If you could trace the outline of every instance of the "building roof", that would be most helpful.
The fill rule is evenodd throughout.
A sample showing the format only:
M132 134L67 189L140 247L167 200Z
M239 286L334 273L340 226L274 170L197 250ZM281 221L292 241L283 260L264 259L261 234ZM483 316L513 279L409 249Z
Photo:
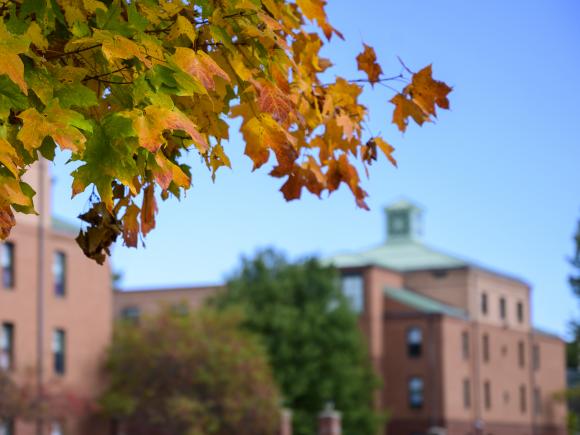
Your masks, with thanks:
M393 288L387 287L383 290L386 296L400 303L425 313L437 313L453 317L459 318L464 320L468 318L467 313L463 310L446 304L416 292L402 288Z
M80 224L76 224L70 221L60 218L61 217L51 216L51 226L53 230L58 232L76 236L79 232L80 228Z
M438 251L420 242L412 240L402 240L400 241L388 241L380 246L350 254L341 254L334 256L329 259L335 266L340 268L349 267L357 267L373 265L387 268L402 272L407 271L425 269L446 269L464 267L470 264L464 260Z

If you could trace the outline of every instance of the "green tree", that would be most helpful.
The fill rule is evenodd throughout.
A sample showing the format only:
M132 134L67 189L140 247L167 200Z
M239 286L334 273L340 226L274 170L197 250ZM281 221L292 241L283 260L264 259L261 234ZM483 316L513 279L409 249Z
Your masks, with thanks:
M437 108L449 109L449 85L433 79L430 65L414 73L402 63L399 74L384 75L373 48L365 44L355 63L364 76L350 80L332 74L332 61L319 56L325 44L343 35L328 22L324 0L48 0L0 0L0 239L6 238L15 222L14 211L34 214L33 189L22 180L26 171L41 155L52 161L56 149L67 150L77 165L73 172L72 195L91 190L92 209L82 217L90 227L76 239L87 255L102 263L109 248L119 235L132 247L155 226L158 198L178 197L191 186L192 164L202 163L214 178L219 167L230 167L229 119L240 118L246 153L257 169L276 156L272 176L285 179L281 190L287 200L299 199L303 188L316 195L337 190L343 184L351 190L358 206L366 208L366 192L361 188L359 170L376 160L378 149L395 165L392 145L364 129L368 109L358 101L365 86L387 81L391 83L380 90L394 106L392 122L403 132L411 119L420 125L435 118Z
M206 308L191 314L187 312L176 313L168 308L155 317L142 319L139 324L121 323L116 325L113 343L108 355L106 368L110 381L101 401L105 413L119 422L128 435L154 434L159 435L272 435L277 432L279 421L279 398L264 351L253 335L239 328L240 312L218 312Z
M332 401L342 413L344 433L351 435L375 435L380 419L373 409L373 394L379 385L371 369L365 344L358 326L356 314L352 311L339 286L339 278L334 268L321 265L315 258L291 264L282 255L271 250L258 252L254 259L243 258L241 269L227 282L227 290L213 301L218 307L242 306L245 311L245 328L260 335L268 350L275 377L282 391L285 405L292 410L295 435L310 435L316 432L316 417L327 401Z

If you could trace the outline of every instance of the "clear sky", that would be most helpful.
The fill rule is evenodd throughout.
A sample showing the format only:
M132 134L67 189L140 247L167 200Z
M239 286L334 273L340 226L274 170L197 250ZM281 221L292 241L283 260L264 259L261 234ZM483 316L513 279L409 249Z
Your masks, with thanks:
M310 254L325 255L368 247L384 240L385 228L382 206L404 196L425 206L425 241L431 245L525 279L533 285L533 317L537 325L564 334L570 317L579 314L566 281L570 270L565 258L573 253L572 235L580 215L580 118L578 108L580 89L580 3L576 0L489 0L483 1L369 0L358 2L331 0L328 11L332 23L345 34L346 42L335 40L326 54L334 61L336 74L356 79L355 58L364 43L374 46L385 73L399 73L398 54L412 70L433 63L434 76L454 86L450 112L441 112L437 124L411 128L402 136L390 122L392 107L388 102L393 94L381 87L366 92L365 101L371 112L369 124L374 133L380 132L397 147L398 170L388 165L382 156L363 185L370 194L370 213L356 208L352 196L344 188L322 201L310 196L287 204L278 190L282 182L267 176L267 167L252 174L250 161L243 156L243 144L238 134L233 134L227 150L233 158L233 170L221 169L214 184L205 168L194 164L194 186L181 204L174 200L161 204L157 229L146 238L146 247L137 250L116 246L113 256L113 268L124 273L123 287L132 288L220 282L237 264L240 256L271 245L282 249L294 258ZM87 208L87 196L70 201L70 168L63 166L64 155L54 169L55 183L54 209L56 214L72 218Z

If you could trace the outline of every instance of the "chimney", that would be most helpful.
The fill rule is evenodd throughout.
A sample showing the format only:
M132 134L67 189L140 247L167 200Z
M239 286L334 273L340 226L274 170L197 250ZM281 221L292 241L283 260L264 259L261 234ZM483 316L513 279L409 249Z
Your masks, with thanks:
M340 412L336 411L332 402L327 402L323 411L319 414L318 423L318 435L342 435L341 422L341 417Z

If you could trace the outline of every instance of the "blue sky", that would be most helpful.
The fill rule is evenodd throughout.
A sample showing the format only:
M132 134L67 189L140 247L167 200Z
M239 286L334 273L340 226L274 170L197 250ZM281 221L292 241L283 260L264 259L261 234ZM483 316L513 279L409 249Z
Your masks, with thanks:
M577 108L580 91L580 25L580 3L574 0L403 1L367 0L359 3L331 0L328 12L332 23L345 34L346 42L335 40L326 53L335 63L334 73L350 78L361 77L356 71L354 58L364 43L374 46L385 73L399 73L398 55L414 70L433 62L434 75L454 86L450 112L441 112L437 124L413 127L402 136L391 123L390 91L381 87L365 92L364 100L371 112L369 124L374 133L380 132L396 146L397 170L381 158L371 169L370 179L363 183L370 196L370 213L356 208L351 195L343 188L323 201L310 196L287 204L278 191L281 181L267 177L267 168L252 173L250 161L243 156L243 143L236 133L226 148L232 157L233 170L219 170L215 184L202 166L194 166L194 186L182 202L171 200L161 205L157 229L146 238L146 248L130 249L117 245L113 255L113 268L124 273L123 286L129 288L217 283L237 265L240 254L252 254L258 247L277 246L294 258L310 254L325 255L372 246L384 240L385 228L382 206L404 196L425 206L425 242L442 249L523 278L533 285L533 317L537 325L564 334L570 317L579 314L566 281L571 270L566 261L573 249L571 238L580 215L580 121ZM56 214L72 218L87 208L87 196L70 201L70 177L62 155L54 169L55 184L54 207Z

